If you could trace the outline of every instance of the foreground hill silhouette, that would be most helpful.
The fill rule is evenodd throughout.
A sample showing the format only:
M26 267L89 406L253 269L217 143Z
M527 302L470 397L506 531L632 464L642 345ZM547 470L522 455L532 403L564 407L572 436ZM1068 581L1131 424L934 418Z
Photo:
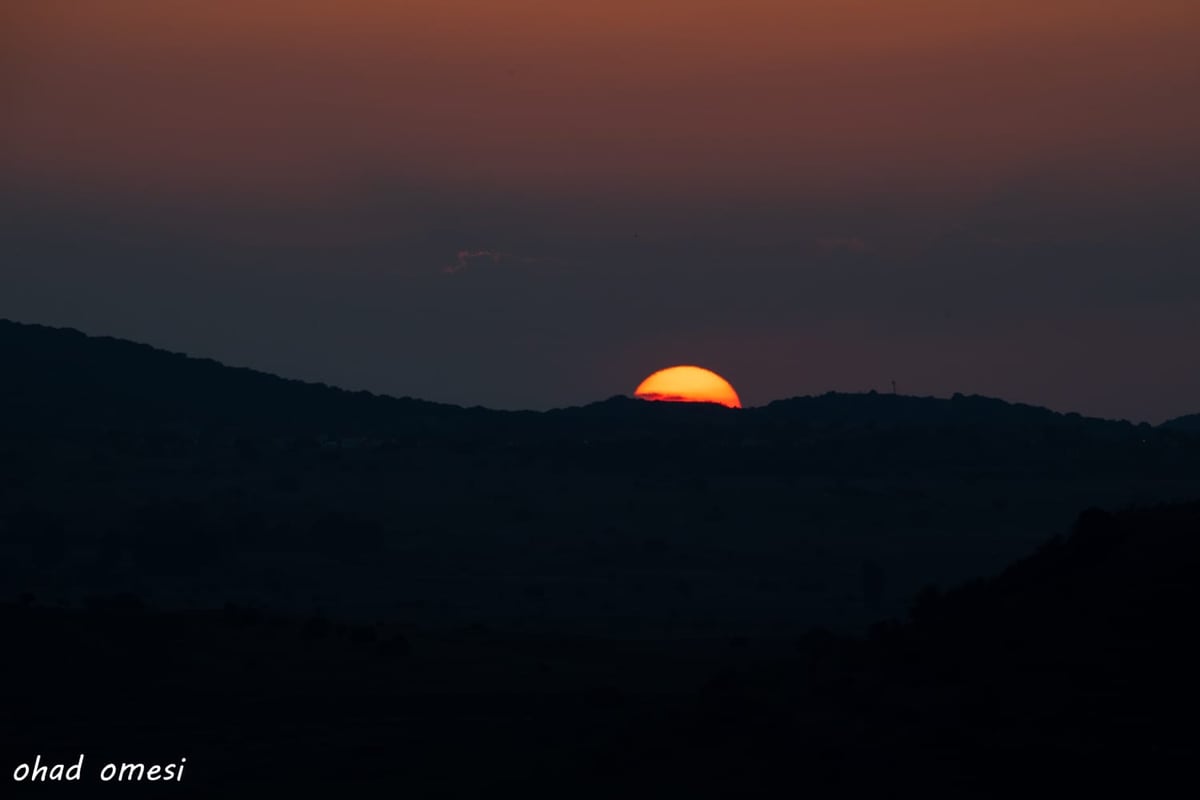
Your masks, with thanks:
M668 786L731 797L750 776L766 785L803 771L808 781L961 791L969 796L1010 796L1014 792L1116 788L1118 779L1142 788L1186 774L1200 741L1194 721L1200 706L1194 687L1200 660L1190 636L1200 604L1200 503L1111 513L1091 509L1081 515L1069 536L1056 537L994 577L976 580L944 592L930 589L919 594L908 622L878 624L866 639L850 640L816 634L801 639L798 659L726 673L650 738L653 755L641 760Z
M0 699L5 709L0 750L11 761L36 741L41 751L72 757L85 749L97 761L138 753L143 760L190 758L193 781L171 792L187 796L251 796L265 785L274 793L343 789L383 796L471 796L503 791L527 796L776 797L783 786L807 791L992 797L1117 788L1125 780L1144 790L1191 767L1197 745L1195 679L1200 662L1191 639L1200 599L1200 504L1081 514L1069 535L1053 539L995 576L919 596L908 621L882 623L862 638L814 631L790 640L733 643L720 659L689 662L678 651L583 638L527 639L484 630L435 633L383 624L349 625L318 617L290 618L233 606L213 612L159 612L120 596L77 610L43 607L34 600L0 606L0 619L12 657L0 662ZM235 721L238 737L218 736Z

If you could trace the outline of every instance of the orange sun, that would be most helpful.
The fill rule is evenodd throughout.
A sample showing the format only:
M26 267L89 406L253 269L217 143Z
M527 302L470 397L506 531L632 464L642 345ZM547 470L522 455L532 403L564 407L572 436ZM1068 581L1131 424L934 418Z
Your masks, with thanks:
M740 399L731 384L719 375L701 367L684 365L666 368L658 371L646 378L635 390L635 396L645 400L680 402L703 402L716 403L732 408L741 408Z

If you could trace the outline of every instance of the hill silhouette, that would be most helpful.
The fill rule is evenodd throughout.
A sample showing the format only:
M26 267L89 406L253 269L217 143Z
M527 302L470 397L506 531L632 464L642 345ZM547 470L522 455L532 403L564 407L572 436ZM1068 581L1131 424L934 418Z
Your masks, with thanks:
M764 407L735 410L712 404L651 403L619 396L580 407L541 412L504 412L383 396L292 380L111 338L85 336L77 331L0 321L0 357L6 376L0 387L0 425L15 433L47 432L61 437L71 432L128 431L235 437L263 444L284 437L360 438L482 447L516 446L538 455L611 469L649 454L681 464L703 463L728 472L883 474L914 470L944 472L964 469L1001 474L1055 472L1171 473L1200 466L1185 420L1160 427L1091 418L983 397L957 395L948 399L877 394L833 394L776 401Z
M6 374L0 386L0 425L20 430L50 426L70 430L104 427L169 428L190 431L254 429L265 433L298 432L350 435L395 433L461 413L457 407L406 398L398 399L287 379L248 369L227 367L213 360L195 358L119 339L87 336L77 331L0 320L0 361Z
M6 412L28 424L52 423L73 426L128 424L239 427L259 426L268 431L305 430L309 432L385 435L414 420L465 419L466 415L506 417L528 422L540 416L531 412L501 412L343 390L323 384L292 380L115 338L89 336L73 330L0 320L0 355L7 373L0 399ZM832 392L819 396L777 400L763 407L732 411L716 404L650 403L620 395L584 406L545 412L547 419L602 425L677 422L738 425L753 431L757 426L781 424L827 428L893 429L907 427L1013 427L1047 426L1115 432L1150 426L1096 419L983 397L957 395L949 399L869 393L849 394ZM1169 422L1168 427L1187 427L1190 417Z
M306 611L316 606L369 617L396 607L415 620L606 633L744 633L748 628L789 629L819 622L841 629L861 628L881 614L900 613L911 593L926 583L960 580L998 567L1064 526L1082 506L1161 502L1200 495L1200 440L1180 430L1081 417L982 397L923 398L869 393L801 397L739 411L712 404L652 403L620 396L579 407L522 413L457 407L309 384L79 332L2 322L0 331L0 598L26 591L76 604L95 594L131 592L168 608L218 607L230 601Z
M1185 774L1197 746L1195 677L1200 661L1187 633L1200 603L1200 503L1110 513L1092 509L1080 515L1070 535L1057 537L996 575L944 591L927 590L917 598L908 622L880 624L863 640L815 633L800 640L798 656L720 675L698 698L680 705L660 728L645 732L645 744L655 755L636 761L640 779L701 796L733 796L741 786L785 785L799 771L809 785L919 787L922 793L962 792L970 796L1010 796L1013 791L1095 790L1166 785Z
M1196 434L1200 434L1200 413L1197 414L1187 415L1164 422L1161 427L1168 430L1173 430Z
M359 626L321 617L289 618L235 605L209 612L165 612L116 596L78 610L46 607L33 600L0 606L6 642L23 656L0 665L0 694L5 706L4 754L26 740L54 737L63 753L99 746L93 757L138 751L176 759L186 744L197 778L179 791L188 796L241 796L264 781L280 792L355 785L382 791L459 797L503 791L529 796L560 796L564 785L580 796L776 797L781 787L803 786L805 791L1005 797L1014 792L1114 789L1124 781L1144 789L1190 770L1197 742L1193 685L1199 661L1190 634L1200 598L1200 504L1081 514L1073 528L992 577L920 595L908 620L882 623L865 636L848 638L816 629L794 639L742 644L689 665L677 642L662 650L576 636L531 640L486 630L436 632L379 623ZM237 719L239 737L218 743L204 735Z
M781 784L825 794L917 788L1005 796L1049 773L1094 786L1116 769L1160 773L1194 750L1186 692L1197 667L1187 639L1196 606L1197 505L1200 494L1200 439L1178 422L1157 427L1090 418L987 398L827 393L738 410L705 404L650 403L619 396L580 407L532 413L469 409L308 384L78 332L0 322L0 620L10 658L0 660L0 756L15 765L37 751L58 757L193 759L192 796L348 791L395 796L750 796Z

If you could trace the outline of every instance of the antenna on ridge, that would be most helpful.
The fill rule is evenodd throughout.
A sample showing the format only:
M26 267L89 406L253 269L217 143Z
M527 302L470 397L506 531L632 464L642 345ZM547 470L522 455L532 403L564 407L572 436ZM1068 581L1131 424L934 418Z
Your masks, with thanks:
M896 382L893 378L891 381L892 391L893 395L897 394L897 389Z

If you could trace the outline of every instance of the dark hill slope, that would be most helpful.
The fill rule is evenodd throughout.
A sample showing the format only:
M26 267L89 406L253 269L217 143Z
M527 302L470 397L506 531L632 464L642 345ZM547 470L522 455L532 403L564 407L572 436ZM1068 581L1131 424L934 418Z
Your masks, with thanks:
M1192 414L1173 419L1166 422L1159 426L1164 429L1200 435L1200 414Z
M1200 447L1193 438L1174 430L1083 417L989 398L957 395L948 399L874 394L828 394L774 402L766 407L736 410L705 404L648 403L620 396L581 407L543 412L506 412L387 397L291 380L110 338L89 337L75 331L0 321L0 428L31 441L48 435L60 440L115 431L174 435L176 443L211 434L225 440L249 440L266 455L281 438L355 437L379 444L386 441L466 452L513 455L518 461L624 472L650 467L695 472L747 474L820 474L830 476L1120 474L1152 477L1200 474Z
M831 392L820 396L793 398L775 401L755 412L761 417L823 427L867 426L879 429L910 427L958 428L983 425L999 428L1029 427L1049 425L1113 430L1132 428L1130 423L1083 417L1076 413L1064 414L1039 407L979 396L956 394L949 399L877 393L848 394Z
M680 708L661 727L644 729L642 758L627 762L626 778L637 772L644 786L674 786L687 796L724 797L806 776L808 784L889 789L899 795L954 791L970 796L1009 796L1018 789L1043 797L1055 786L1072 786L1078 791L1129 781L1144 786L1190 770L1200 738L1196 731L1198 650L1194 646L1194 622L1200 603L1200 503L1115 513L1085 511L1069 537L1056 539L993 578L975 581L944 593L925 591L916 601L910 622L878 625L867 640L855 640L814 633L799 643L799 656L766 666L726 673L695 701Z
M99 427L143 429L170 427L188 430L226 429L354 435L396 432L413 423L447 420L464 413L456 407L405 398L397 399L286 379L248 369L228 367L211 360L194 358L119 339L86 336L78 331L0 321L0 426L26 431L46 427L69 430Z
M491 630L424 631L401 624L345 625L323 617L283 618L232 605L221 612L160 612L118 596L77 609L0 604L0 624L15 658L0 663L0 752L13 764L29 759L30 741L59 760L86 750L92 759L189 757L195 775L175 793L181 796L250 796L265 783L284 795L361 781L380 795L562 797L728 797L831 796L952 797L1073 796L1120 788L1119 796L1160 796L1151 785L1194 770L1197 654L1192 641L1200 591L1200 505L1081 515L1074 531L992 578L921 598L909 623L881 625L868 639L813 632L794 642L732 641L725 657L688 664L679 643L656 650L596 639L526 639ZM651 675L717 672L701 689L682 677L669 691L640 689Z

